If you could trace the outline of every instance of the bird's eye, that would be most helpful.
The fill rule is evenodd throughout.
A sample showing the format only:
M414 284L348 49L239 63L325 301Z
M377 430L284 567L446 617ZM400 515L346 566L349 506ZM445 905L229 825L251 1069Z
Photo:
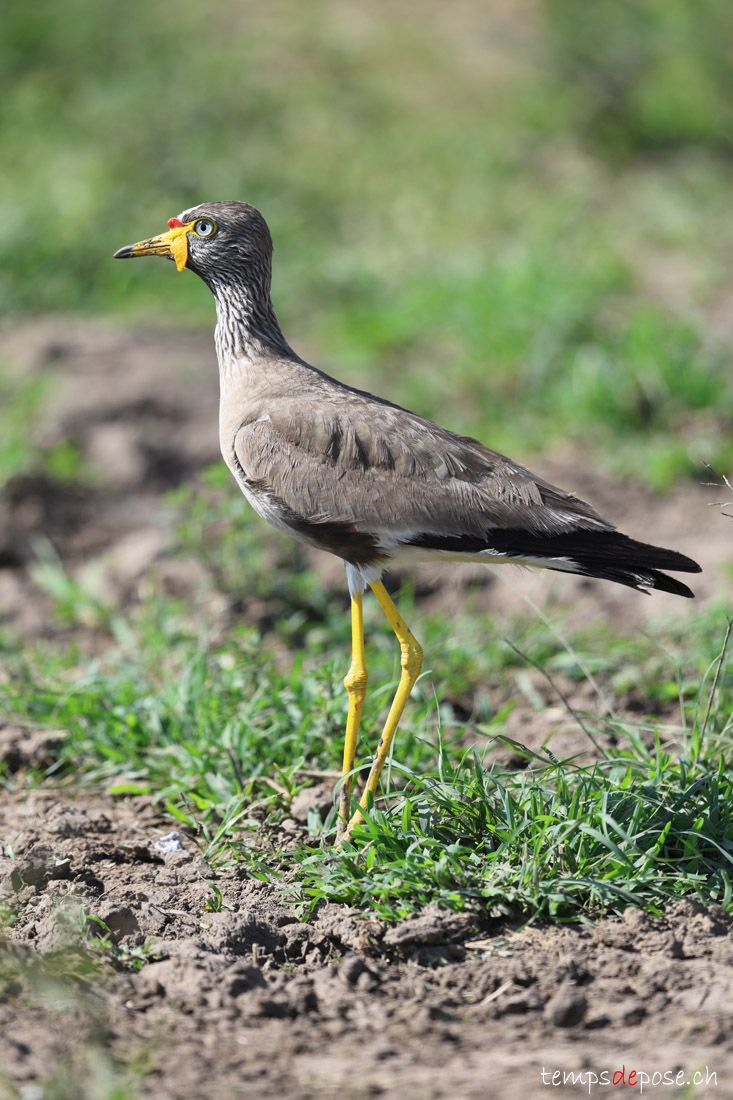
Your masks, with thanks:
M216 225L211 219L199 219L195 224L193 228L197 236L204 238L208 238L214 235L218 229Z

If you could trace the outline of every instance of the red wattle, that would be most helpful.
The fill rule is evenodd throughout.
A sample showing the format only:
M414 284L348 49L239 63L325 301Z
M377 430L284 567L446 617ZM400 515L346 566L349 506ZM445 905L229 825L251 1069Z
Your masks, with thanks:
M169 219L167 223L170 229L179 228L183 227L184 223L177 217L174 217Z

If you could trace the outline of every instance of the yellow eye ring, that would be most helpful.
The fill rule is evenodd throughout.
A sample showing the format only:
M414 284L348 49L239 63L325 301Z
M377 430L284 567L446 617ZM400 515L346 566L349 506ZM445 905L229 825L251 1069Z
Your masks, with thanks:
M210 238L215 235L218 230L217 224L211 218L201 218L194 223L193 230L194 234L202 239Z

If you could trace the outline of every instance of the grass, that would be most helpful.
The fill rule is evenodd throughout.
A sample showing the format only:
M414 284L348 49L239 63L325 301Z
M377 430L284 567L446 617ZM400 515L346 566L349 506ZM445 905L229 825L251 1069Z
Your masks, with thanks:
M149 794L198 836L207 856L219 868L243 860L255 874L286 883L305 911L322 899L339 900L395 921L434 899L447 906L566 919L591 919L634 903L657 913L669 899L688 893L729 906L733 827L730 816L733 701L724 608L707 608L684 626L667 623L664 650L650 637L612 637L602 624L576 632L568 642L556 624L526 617L510 630L487 617L464 623L429 614L419 627L429 663L408 709L387 774L388 794L379 797L366 825L354 833L354 847L340 853L333 850L333 810L323 826L313 819L313 843L285 856L264 839L314 772L338 776L345 705L341 674L332 656L338 646L345 665L349 648L346 600L335 601L311 576L305 589L296 569L285 569L272 597L273 617L265 632L241 627L215 643L205 618L189 604L151 596L135 613L107 610L89 618L98 605L75 583L66 584L62 564L47 561L38 576L64 621L82 625L107 632L113 642L105 656L89 663L73 646L62 653L45 645L21 658L7 653L10 675L2 710L15 722L66 730L66 739L51 773L57 780L72 775L120 794ZM551 738L539 754L511 743L527 767L506 769L492 752L507 741L506 721L513 707L536 700L536 688L524 681L529 663L568 684L590 678L616 706L608 717L579 716L580 725L604 751L594 763L554 757ZM224 592L241 599L237 574L218 571L221 550L234 529L239 530L250 590L256 594L272 575L268 530L240 516L238 502L226 528L218 473L195 512L178 494L168 505L185 516L178 533L181 553L197 550ZM399 673L393 638L368 603L370 690L359 753L373 751L379 719ZM467 722L451 703L481 683L493 684ZM661 714L632 721L616 704L631 692ZM209 546L206 517L221 537ZM292 656L283 672L283 649Z
M637 730L625 729L630 745L589 768L553 758L515 776L483 767L477 755L453 765L442 756L437 774L410 777L412 790L392 800L387 813L377 809L355 835L354 851L301 856L300 886L295 896L346 903L394 922L433 901L452 909L473 909L493 917L526 915L553 920L581 920L619 913L629 904L660 914L672 898L689 894L730 908L732 900L733 826L730 809L731 781L729 758L713 748L694 755L690 750L699 730L683 740L682 750L665 750L657 734L653 753L647 749ZM730 716L721 736L730 739Z
M75 439L65 436L51 444L39 442L28 433L28 426L53 399L53 388L50 377L42 372L31 378L20 381L0 374L0 487L17 477L42 472L58 483L79 481L88 476Z

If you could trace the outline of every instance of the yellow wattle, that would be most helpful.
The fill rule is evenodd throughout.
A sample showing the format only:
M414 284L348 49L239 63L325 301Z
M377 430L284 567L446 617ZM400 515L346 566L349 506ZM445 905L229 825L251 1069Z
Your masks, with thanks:
M187 232L182 232L171 240L169 246L177 267L178 272L182 271L186 265L188 256L188 236Z

